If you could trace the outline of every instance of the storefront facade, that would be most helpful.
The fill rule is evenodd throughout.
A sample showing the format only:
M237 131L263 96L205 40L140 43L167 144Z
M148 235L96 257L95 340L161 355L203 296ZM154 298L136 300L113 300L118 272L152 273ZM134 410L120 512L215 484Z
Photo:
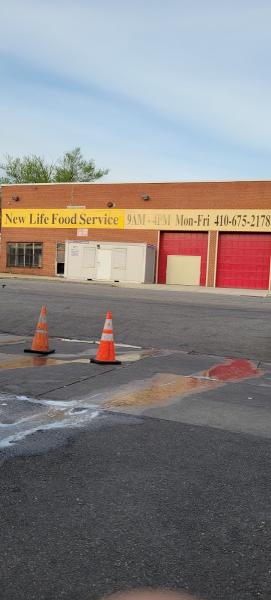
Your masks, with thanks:
M87 248L82 259L86 279L101 279L97 273L109 273L108 277L114 280L113 267L118 269L118 280L134 280L125 262L126 257L145 245L147 249L142 255L147 256L149 247L155 250L155 260L152 274L149 266L148 279L160 283L258 289L270 289L271 225L271 181L252 182L241 182L102 184L51 184L2 186L1 271L50 276L63 276L68 273L67 262L72 255L67 252L68 242L82 243ZM101 268L101 259L116 262L108 265L108 270ZM88 264L92 272L88 278ZM111 247L111 256L107 251Z

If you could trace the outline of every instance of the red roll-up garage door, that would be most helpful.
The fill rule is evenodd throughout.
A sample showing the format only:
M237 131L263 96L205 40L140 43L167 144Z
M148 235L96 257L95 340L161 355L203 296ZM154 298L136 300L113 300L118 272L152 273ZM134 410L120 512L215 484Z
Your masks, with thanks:
M255 289L268 289L271 249L271 234L267 234L261 233L257 234L245 233L238 234L234 233L219 233L216 286L223 287Z
M205 286L206 282L207 255L208 249L208 233L188 232L161 232L160 240L159 257L158 282L161 283L166 283L167 256L170 255L195 256L201 256L200 285Z

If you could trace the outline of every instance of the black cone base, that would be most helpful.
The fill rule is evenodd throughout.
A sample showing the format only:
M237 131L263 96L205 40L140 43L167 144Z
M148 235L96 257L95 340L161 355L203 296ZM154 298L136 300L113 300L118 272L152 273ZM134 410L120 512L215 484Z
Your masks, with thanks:
M38 351L30 349L24 349L24 352L27 353L31 353L36 354L41 356L45 356L51 354L55 352L55 350L42 351Z
M122 362L118 360L112 361L101 361L94 358L91 358L90 361L92 363L103 365L120 365L121 363Z

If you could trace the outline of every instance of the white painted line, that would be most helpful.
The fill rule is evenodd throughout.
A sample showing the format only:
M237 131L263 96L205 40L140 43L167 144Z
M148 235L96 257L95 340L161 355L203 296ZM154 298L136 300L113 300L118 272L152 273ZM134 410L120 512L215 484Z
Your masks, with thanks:
M95 340L86 340L74 339L64 338L60 338L59 337L60 341L68 342L85 343L90 344L94 344L96 343Z
M60 340L61 341L78 343L95 344L99 344L100 342L100 340L85 340L75 339L63 338L59 338ZM115 343L116 348L117 347L121 347L130 348L141 350L142 348L141 346L137 346L129 344L121 343Z
M192 375L186 376L184 377L191 378L200 380L215 381L219 381L215 378L214 378L207 376L196 375L198 374L194 375Z
M118 347L131 348L141 350L142 348L143 347L128 344L120 343L115 343L115 346ZM100 342L95 342L98 343Z

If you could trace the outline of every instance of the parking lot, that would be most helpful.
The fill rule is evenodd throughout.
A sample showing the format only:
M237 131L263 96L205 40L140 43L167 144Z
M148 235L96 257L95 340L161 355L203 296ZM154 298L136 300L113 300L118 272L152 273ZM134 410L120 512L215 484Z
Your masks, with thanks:
M271 422L270 393L271 387L270 298L130 289L102 285L18 279L1 279L0 292L0 369L2 525L4 568L2 578L2 598L89 599L120 590L146 586L184 589L208 600L270 598L270 464ZM121 365L97 365L89 362L96 354L107 309L112 311L116 349ZM25 354L24 349L29 348L42 303L47 305L50 347L56 351L47 357Z

